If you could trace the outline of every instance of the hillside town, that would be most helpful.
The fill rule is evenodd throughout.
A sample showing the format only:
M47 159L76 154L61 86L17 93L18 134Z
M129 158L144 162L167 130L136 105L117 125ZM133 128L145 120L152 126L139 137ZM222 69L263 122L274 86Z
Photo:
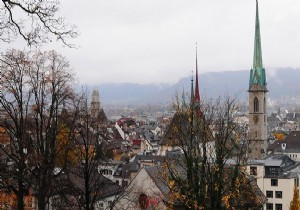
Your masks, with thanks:
M196 47L195 72L191 79L190 90L178 94L173 104L162 110L128 110L120 115L108 116L102 104L100 91L96 86L90 91L75 92L71 87L73 76L66 70L69 66L63 57L52 51L45 53L28 53L11 49L1 57L0 66L5 72L1 72L0 91L0 210L82 210L120 210L124 209L163 210L184 209L201 210L235 209L242 210L290 210L300 209L299 190L300 166L300 113L283 107L272 113L267 108L267 99L269 90L267 84L267 70L263 67L258 1L256 7L253 64L250 73L248 88L249 102L246 107L240 105L237 99L230 96L205 101L201 97L199 80L197 46Z

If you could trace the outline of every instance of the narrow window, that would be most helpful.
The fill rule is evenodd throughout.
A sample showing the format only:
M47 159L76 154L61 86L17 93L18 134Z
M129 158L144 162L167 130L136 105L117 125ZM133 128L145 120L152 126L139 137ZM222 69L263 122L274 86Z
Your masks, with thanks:
M299 179L297 177L294 181L294 185L298 187L299 187Z
M264 111L263 109L264 113L264 121L265 123L267 118L266 113L266 100L264 96L264 102L263 107Z
M254 100L254 110L255 114L257 112L259 112L259 101L257 97L255 97Z

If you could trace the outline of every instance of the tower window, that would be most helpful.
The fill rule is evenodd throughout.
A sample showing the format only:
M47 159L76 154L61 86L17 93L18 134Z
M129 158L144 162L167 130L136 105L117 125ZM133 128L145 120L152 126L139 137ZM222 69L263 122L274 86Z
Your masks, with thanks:
M254 112L259 112L259 101L257 97L255 97L254 100Z
M264 113L266 113L266 100L264 96Z

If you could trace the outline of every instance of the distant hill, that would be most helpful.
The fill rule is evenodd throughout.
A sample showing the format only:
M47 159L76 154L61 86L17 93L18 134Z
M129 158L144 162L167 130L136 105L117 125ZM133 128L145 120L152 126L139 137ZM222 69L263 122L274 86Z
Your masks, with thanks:
M133 104L140 105L138 104L166 103L174 101L177 92L181 93L184 87L185 92L190 92L190 88L191 78L181 78L175 85L163 84L150 84L144 85L128 83L114 84L115 83L103 84L99 84L98 87L100 91L100 95L101 101L105 104L124 104L128 105ZM208 98L222 96L226 94L229 95L240 95L240 98L246 98L249 80L249 70L242 70L240 71L229 71L205 73L199 75L200 94L203 96ZM287 97L300 97L300 68L292 69L294 68L280 68L276 69L266 69L269 94L270 99L283 99Z

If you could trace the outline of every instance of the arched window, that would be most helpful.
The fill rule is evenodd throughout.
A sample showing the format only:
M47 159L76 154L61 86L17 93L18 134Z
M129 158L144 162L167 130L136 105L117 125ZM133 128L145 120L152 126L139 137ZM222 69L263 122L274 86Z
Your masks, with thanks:
M138 200L140 208L143 209L147 209L149 206L149 200L147 195L146 194L142 194L139 196L139 200Z
M259 112L259 101L256 96L254 99L254 112Z

